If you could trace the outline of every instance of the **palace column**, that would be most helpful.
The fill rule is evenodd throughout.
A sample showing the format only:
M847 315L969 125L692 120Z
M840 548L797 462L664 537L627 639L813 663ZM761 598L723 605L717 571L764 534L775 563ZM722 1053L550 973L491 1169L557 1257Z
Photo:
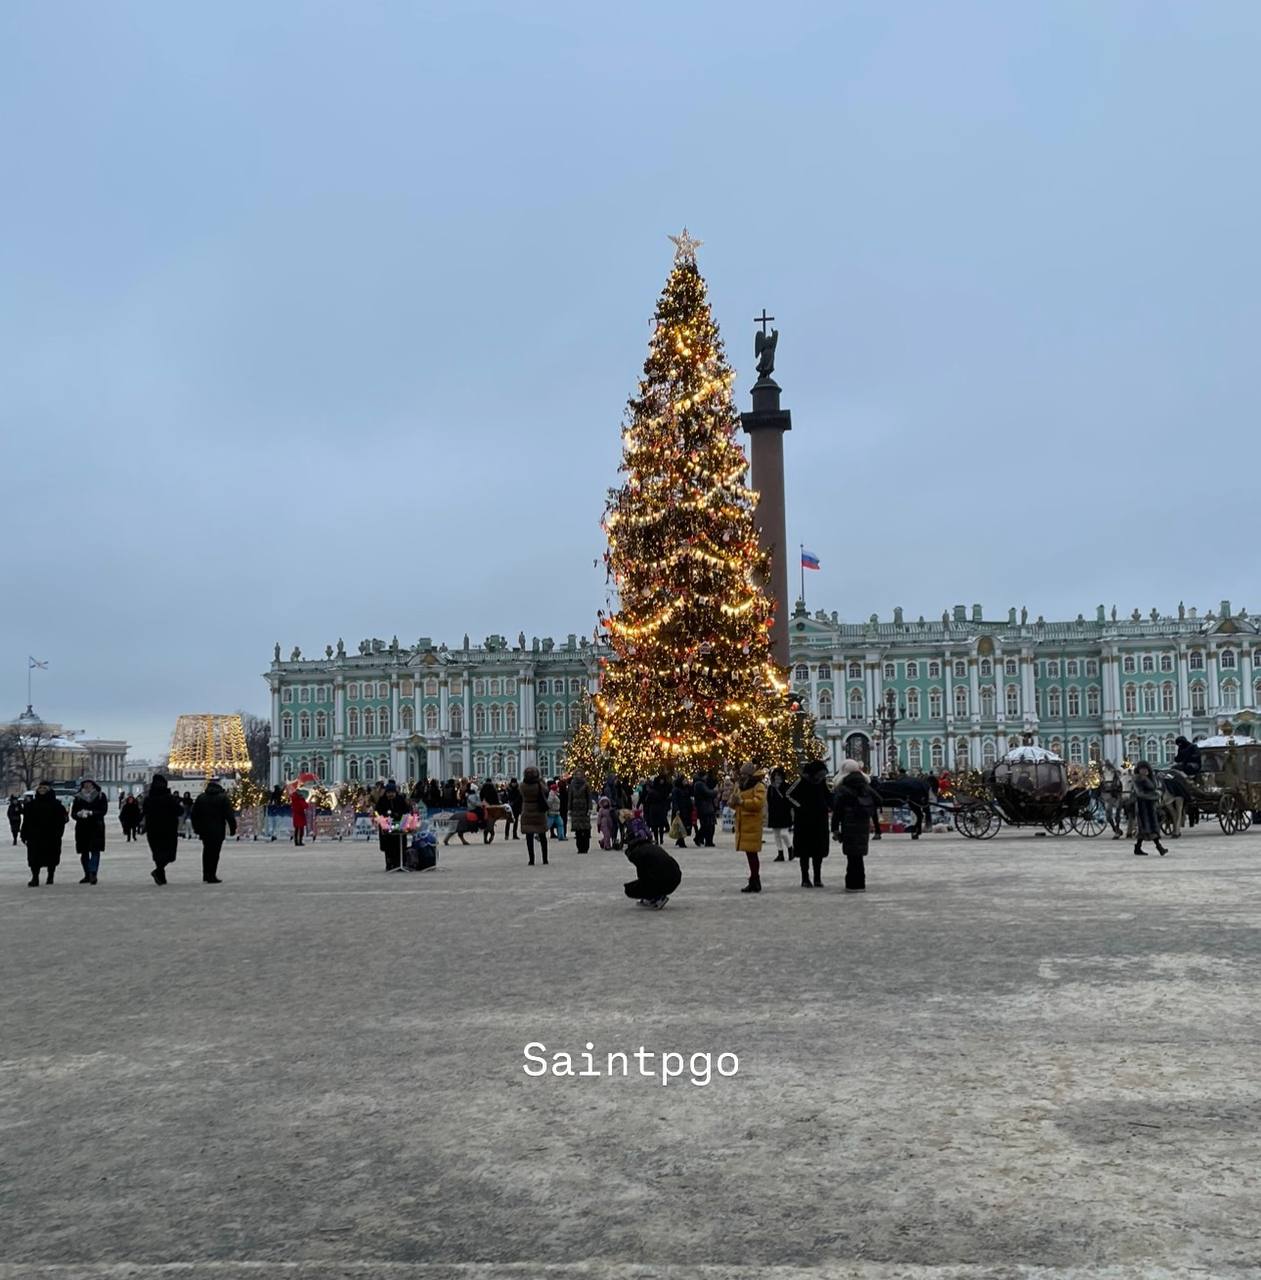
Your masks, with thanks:
M1211 647L1208 651L1207 673L1208 683L1208 713L1212 716L1219 715L1221 702L1218 651L1216 647Z
M783 458L783 435L791 426L791 413L780 408L781 389L771 376L779 330L767 334L766 326L772 319L764 311L759 319L762 329L755 339L759 378L752 389L752 411L741 415L741 424L750 437L751 486L759 495L755 516L760 545L770 558L770 581L762 584L775 603L774 621L770 634L771 657L780 667L787 668L790 662L789 627L789 596Z
M269 777L271 786L278 785L282 780L280 754L281 709L279 680L274 678L271 682L271 698L272 702L271 719L271 730L269 738Z
M472 776L472 679L471 672L466 668L464 672L463 681L464 710L463 723L463 745L464 763L463 773L465 777Z
M344 675L339 671L334 680L333 735L333 747L332 770L333 782L335 786L343 784L346 780L345 771L345 700Z

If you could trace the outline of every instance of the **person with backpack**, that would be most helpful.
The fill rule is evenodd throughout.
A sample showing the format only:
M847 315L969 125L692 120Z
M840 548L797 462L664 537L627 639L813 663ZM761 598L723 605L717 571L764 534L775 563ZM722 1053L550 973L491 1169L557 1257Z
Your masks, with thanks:
M217 779L212 778L193 804L189 821L194 832L203 842L202 860L203 882L207 884L222 884L217 874L222 845L229 834L234 836L236 832L236 816L229 797Z

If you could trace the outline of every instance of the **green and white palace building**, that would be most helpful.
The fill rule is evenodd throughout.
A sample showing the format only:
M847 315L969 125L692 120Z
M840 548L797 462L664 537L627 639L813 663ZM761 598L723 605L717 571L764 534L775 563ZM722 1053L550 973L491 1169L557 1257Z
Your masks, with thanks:
M816 718L833 770L848 756L886 769L895 749L897 763L911 771L987 767L1011 745L1033 740L1075 762L1147 758L1158 764L1171 759L1179 733L1192 739L1261 722L1261 627L1224 600L1217 611L1118 616L1099 607L1094 617L1052 622L1011 611L1001 620L984 619L981 606L956 606L936 620L907 620L899 608L891 619L852 623L798 605L789 622L793 686L799 700ZM267 676L271 692L271 779L273 783L311 771L332 785L390 777L405 781L464 776L518 777L525 766L535 763L545 775L560 770L565 743L595 691L600 650L571 634L563 643L520 637L514 646L499 635L454 650L422 638L414 647L365 640L354 655L330 646L323 657L280 659L279 647Z

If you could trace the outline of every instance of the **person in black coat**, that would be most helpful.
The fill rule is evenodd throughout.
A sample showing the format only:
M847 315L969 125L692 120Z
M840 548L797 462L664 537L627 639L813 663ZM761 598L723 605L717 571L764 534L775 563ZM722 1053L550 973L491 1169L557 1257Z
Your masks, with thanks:
M180 799L170 790L167 778L160 774L155 774L141 806L146 838L154 865L151 876L158 886L167 885L166 867L176 860L183 809Z
M31 872L30 887L39 887L39 869L46 868L46 884L52 885L60 858L62 837L69 818L66 809L56 797L49 782L43 780L23 806L23 821L21 837L26 847L27 861Z
M459 800L457 796L454 780L448 779L443 785L440 793L441 807L445 809L453 809L457 808L459 804Z
M695 846L713 848L717 809L717 796L713 774L702 771L696 774L693 781L693 793L697 817Z
M141 807L135 795L128 795L122 799L119 809L119 822L127 842L133 842L137 837L137 833L141 820Z
M441 807L441 792L440 787L436 779L430 779L428 783L425 799L427 807L434 809Z
M683 877L678 862L653 840L644 819L634 818L627 825L627 845L624 854L637 871L636 879L625 884L624 891L627 897L658 910L665 906L671 893L676 890Z
M779 862L785 861L785 849L790 860L795 856L792 832L794 824L794 805L790 800L784 770L776 767L771 773L767 789L767 824L774 832L777 851L774 861ZM808 883L804 868L803 883Z
M652 834L652 838L659 844L664 841L669 824L669 814L672 785L668 776L663 771L644 785L644 819Z
M508 831L510 826L512 839L520 839L519 826L523 805L523 799L519 784L513 777L509 782L506 795L506 801L511 813L511 820L505 824L505 841L508 837Z
M13 845L16 846L19 842L22 823L23 807L21 799L15 795L10 795L8 802L7 814L12 835Z
M192 828L203 844L202 860L203 882L209 884L221 884L217 871L222 845L227 835L236 833L236 816L228 796L217 780L212 779L193 803L191 818Z
M1138 856L1147 856L1142 844L1149 839L1153 841L1160 856L1165 856L1167 851L1160 841L1159 810L1163 801L1161 787L1154 774L1152 767L1148 762L1140 760L1133 767L1133 789L1137 835L1134 853Z
M832 809L832 800L827 780L827 768L822 760L812 760L805 765L800 778L788 788L783 801L793 810L794 826L794 844L800 868L802 887L822 887L821 866L829 851L829 820Z
M106 825L105 820L108 809L108 799L93 780L85 779L72 802L71 817L75 824L75 843L84 873L80 884L97 885L100 860L105 846L106 836Z
M1196 777L1202 773L1202 754L1200 748L1183 736L1178 736L1175 740L1177 751L1172 767L1178 769L1187 777Z
M868 849L872 823L878 808L876 798L857 761L846 760L841 769L841 781L833 795L832 833L839 836L846 859L845 892L865 892L865 859Z
M389 819L391 823L396 824L413 810L409 801L399 790L394 780L388 780L374 807L377 815ZM379 847L385 858L385 871L402 871L403 844L406 838L406 833L381 830L379 834Z
M670 820L678 817L683 833L676 841L676 848L686 848L686 838L691 835L693 827L693 790L682 774L677 774L672 782Z

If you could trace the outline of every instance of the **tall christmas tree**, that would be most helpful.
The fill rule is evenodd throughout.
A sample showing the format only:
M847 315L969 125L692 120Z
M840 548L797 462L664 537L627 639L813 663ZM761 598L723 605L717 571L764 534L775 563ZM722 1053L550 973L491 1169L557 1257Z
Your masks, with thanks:
M754 521L757 494L746 486L747 459L735 436L739 419L732 397L733 378L695 259L696 241L685 231L677 238L674 265L656 308L656 324L637 394L629 402L623 437L623 486L610 492L604 523L608 544L605 563L617 589L618 609L600 621L614 656L605 662L596 702L602 749L619 771L640 776L661 768L684 769L750 760L761 767L794 762L794 729L801 744L801 720L785 702L786 678L771 660L769 634L774 605L759 584L769 581L768 558L760 547Z

